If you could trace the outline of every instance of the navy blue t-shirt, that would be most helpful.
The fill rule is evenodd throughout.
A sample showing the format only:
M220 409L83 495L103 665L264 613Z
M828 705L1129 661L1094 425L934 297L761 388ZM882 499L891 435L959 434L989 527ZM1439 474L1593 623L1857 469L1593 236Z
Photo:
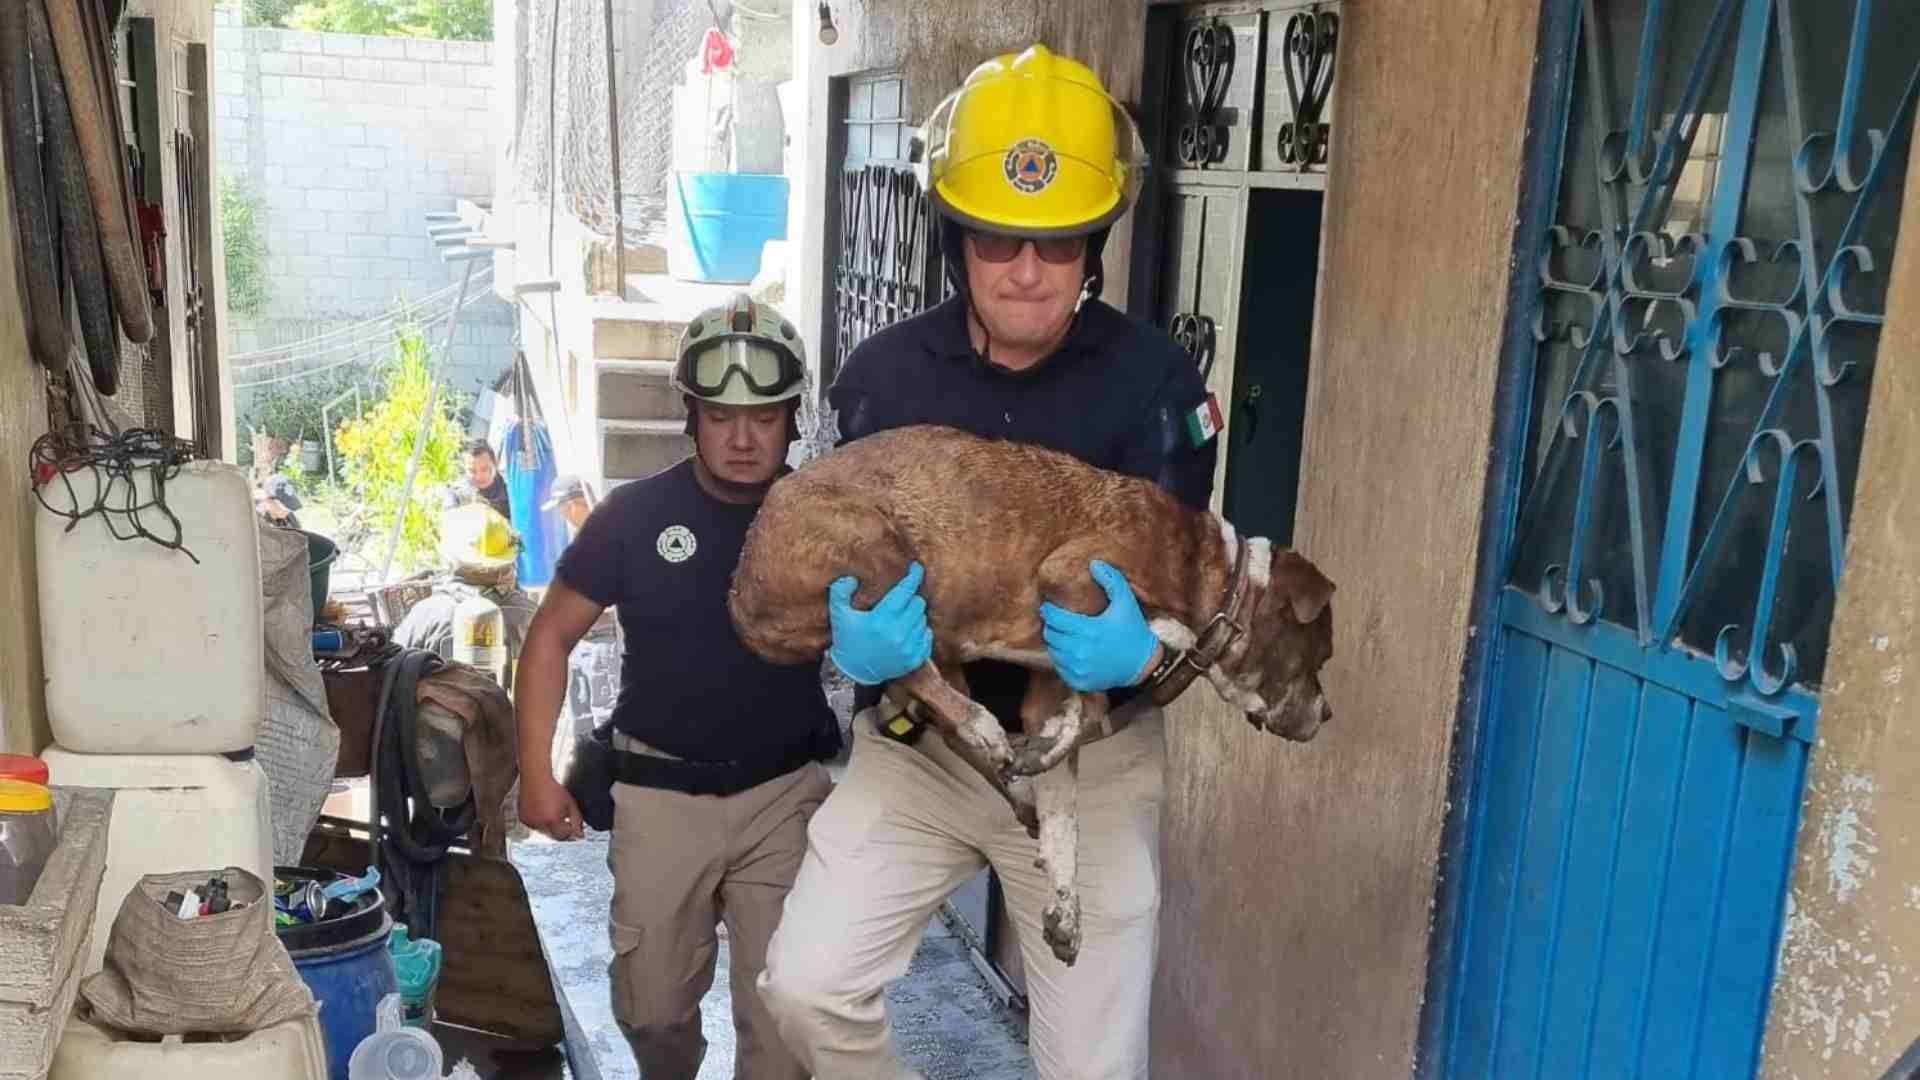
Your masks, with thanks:
M620 486L597 506L556 566L557 579L595 602L614 607L625 639L621 686L613 714L614 727L661 750L690 760L717 761L807 751L836 722L825 698L817 664L772 665L747 649L736 636L726 605L731 578L758 506L728 503L710 496L697 482L691 457L657 475Z
M1210 503L1217 449L1214 439L1197 443L1188 433L1187 418L1207 400L1207 390L1193 361L1165 332L1096 300L1085 304L1060 349L1036 366L1020 373L988 363L971 345L965 301L955 297L922 314L882 330L856 347L829 393L843 443L881 431L918 424L944 425L985 437L1038 445L1061 451L1097 467L1154 481L1193 508L1204 510ZM1017 730L1019 705L1028 673L1012 665L984 661L966 666L970 695L993 712L1009 730Z

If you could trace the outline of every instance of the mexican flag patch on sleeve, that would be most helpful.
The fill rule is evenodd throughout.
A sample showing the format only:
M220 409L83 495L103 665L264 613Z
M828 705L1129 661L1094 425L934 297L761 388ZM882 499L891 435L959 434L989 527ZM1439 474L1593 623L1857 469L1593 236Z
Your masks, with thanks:
M1224 428L1224 417L1216 396L1210 392L1205 399L1186 416L1185 427L1191 445L1196 448L1203 446L1217 435Z

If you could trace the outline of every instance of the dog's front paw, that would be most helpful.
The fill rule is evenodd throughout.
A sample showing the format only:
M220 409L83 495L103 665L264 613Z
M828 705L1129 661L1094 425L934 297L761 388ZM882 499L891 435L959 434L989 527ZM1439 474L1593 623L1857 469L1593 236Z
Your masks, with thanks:
M1049 718L1039 733L1014 736L1011 770L1016 775L1036 776L1059 765L1082 741L1084 708L1078 695L1068 698L1061 713Z
M1059 740L1042 735L1016 735L1011 737L1012 756L1009 771L1014 776L1036 776L1052 768L1065 756L1066 748L1062 746Z
M1081 943L1081 905L1076 891L1056 890L1054 900L1043 910L1043 937L1056 958L1069 967L1074 966Z

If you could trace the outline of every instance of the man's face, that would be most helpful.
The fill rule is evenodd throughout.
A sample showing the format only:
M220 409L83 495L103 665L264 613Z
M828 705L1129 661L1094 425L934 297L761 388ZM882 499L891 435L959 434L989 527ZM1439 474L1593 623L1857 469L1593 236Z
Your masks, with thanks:
M994 344L1045 353L1063 339L1071 322L1085 276L1084 238L1020 243L1013 257L998 261L1013 245L1012 239L969 233L965 248L965 262L975 311Z
M576 530L583 527L590 513L590 508L585 498L575 497L565 502L561 508L564 518L572 528Z
M466 461L467 475L470 483L478 490L483 490L491 486L497 477L497 465L491 453L481 452L467 454Z
M721 405L697 400L696 448L700 458L711 473L724 482L747 486L765 485L771 481L785 461L789 444L787 418L789 406L785 403L745 406Z

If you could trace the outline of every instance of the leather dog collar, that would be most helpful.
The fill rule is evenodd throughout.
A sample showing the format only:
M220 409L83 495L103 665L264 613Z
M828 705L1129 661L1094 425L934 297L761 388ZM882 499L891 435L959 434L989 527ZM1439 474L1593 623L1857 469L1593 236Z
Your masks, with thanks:
M1180 653L1154 673L1149 679L1150 695L1156 705L1170 704L1199 676L1211 668L1246 629L1241 620L1249 588L1249 554L1250 542L1243 540L1238 546L1231 578L1223 605L1200 633L1193 647Z

